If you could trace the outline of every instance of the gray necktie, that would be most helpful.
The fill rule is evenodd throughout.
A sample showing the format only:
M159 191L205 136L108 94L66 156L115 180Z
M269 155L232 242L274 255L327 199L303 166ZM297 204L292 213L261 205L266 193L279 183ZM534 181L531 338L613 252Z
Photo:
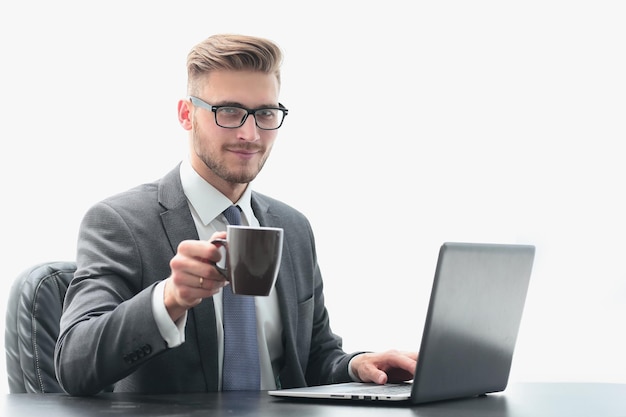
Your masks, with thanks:
M253 296L236 295L232 293L231 285L227 285L222 291L223 297L224 356L223 363L222 390L260 390L260 370L258 353L256 319L255 302ZM230 225L241 225L240 209L236 206L230 206L223 213Z

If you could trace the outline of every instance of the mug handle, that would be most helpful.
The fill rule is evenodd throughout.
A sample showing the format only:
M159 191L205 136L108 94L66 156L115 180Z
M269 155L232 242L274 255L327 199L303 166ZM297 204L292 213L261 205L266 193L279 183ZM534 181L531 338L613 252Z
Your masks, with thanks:
M223 268L215 263L213 263L213 265L222 276L228 281L230 281L230 276L229 272L227 268ZM223 247L227 250L227 240L222 238L216 238L218 239L214 239L209 242L219 247Z

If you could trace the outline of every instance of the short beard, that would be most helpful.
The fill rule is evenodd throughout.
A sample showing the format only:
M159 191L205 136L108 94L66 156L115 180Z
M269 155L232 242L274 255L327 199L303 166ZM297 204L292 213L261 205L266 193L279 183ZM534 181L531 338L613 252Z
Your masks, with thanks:
M230 170L226 165L214 160L207 154L196 152L198 156L209 169L216 175L225 181L235 184L247 184L254 180L264 165L267 158L263 158L259 163L258 168L255 172L251 172Z
M226 182L234 184L247 184L254 180L263 167L270 152L266 152L264 156L259 162L257 169L253 172L249 172L246 170L229 169L227 165L212 157L212 156L203 145L202 139L198 137L197 131L197 126L194 126L193 137L193 148L195 153L214 174ZM240 148L244 149L250 149L256 147L249 144L246 146Z

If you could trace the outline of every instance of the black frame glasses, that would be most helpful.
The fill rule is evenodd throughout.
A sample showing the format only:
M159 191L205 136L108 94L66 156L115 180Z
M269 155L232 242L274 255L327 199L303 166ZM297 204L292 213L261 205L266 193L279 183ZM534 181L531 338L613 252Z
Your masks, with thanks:
M216 124L223 128L233 129L241 127L246 121L249 115L253 115L255 120L255 125L262 130L275 130L281 127L288 112L288 109L279 103L279 107L265 107L253 109L249 109L242 106L234 105L225 105L215 106L210 104L195 96L189 96L188 98L194 106L200 107L213 112ZM224 121L226 117L232 117L241 115L241 120L233 119L232 123L225 125ZM263 123L273 123L278 126L268 125Z

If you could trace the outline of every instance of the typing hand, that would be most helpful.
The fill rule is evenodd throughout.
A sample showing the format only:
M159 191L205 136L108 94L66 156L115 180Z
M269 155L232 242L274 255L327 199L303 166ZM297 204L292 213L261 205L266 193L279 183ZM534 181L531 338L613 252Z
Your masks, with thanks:
M413 378L417 360L418 352L401 352L394 350L390 350L382 353L366 353L358 355L351 361L352 371L362 382L373 382L378 384L395 383L407 381Z

